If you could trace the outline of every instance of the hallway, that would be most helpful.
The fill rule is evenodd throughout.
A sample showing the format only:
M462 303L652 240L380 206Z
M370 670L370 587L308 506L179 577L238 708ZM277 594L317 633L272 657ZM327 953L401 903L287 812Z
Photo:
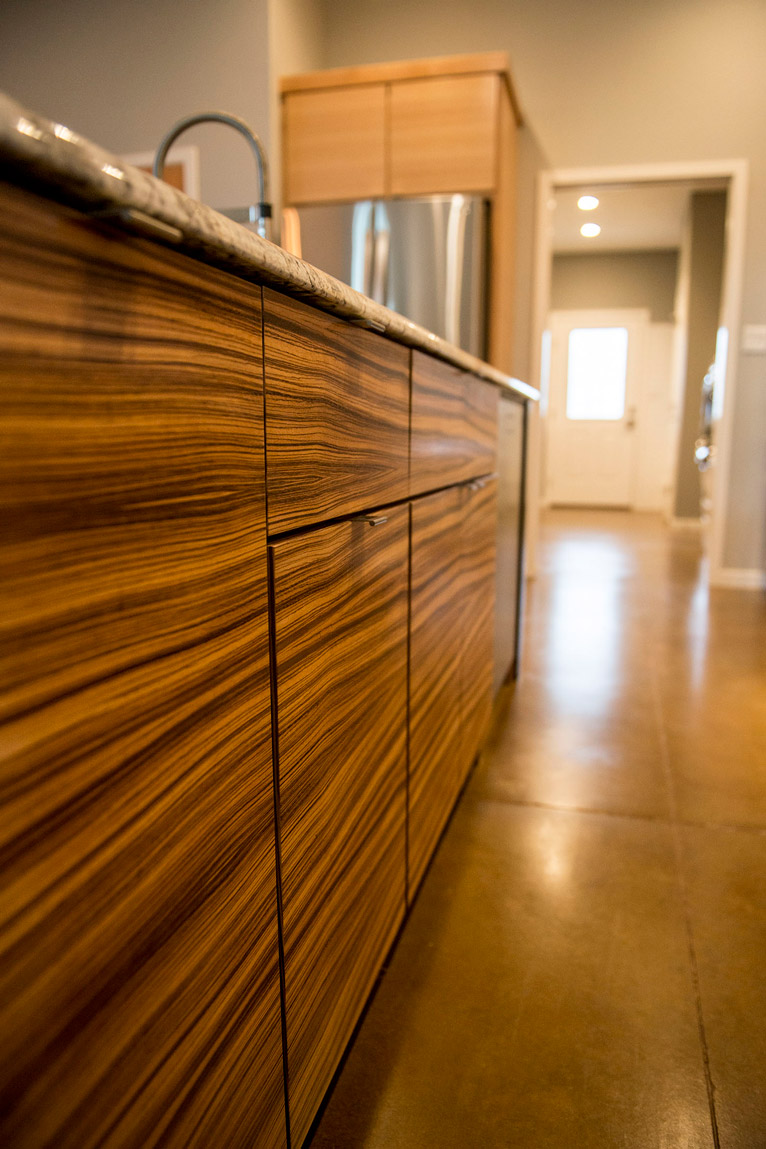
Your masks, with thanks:
M502 1146L524 1149L698 1149L758 1149L766 1144L766 602L759 593L705 589L696 535L668 533L657 516L612 512L555 511L543 521L539 576L528 592L521 678L502 700L491 742L472 775L311 1142L312 1149L467 1149Z

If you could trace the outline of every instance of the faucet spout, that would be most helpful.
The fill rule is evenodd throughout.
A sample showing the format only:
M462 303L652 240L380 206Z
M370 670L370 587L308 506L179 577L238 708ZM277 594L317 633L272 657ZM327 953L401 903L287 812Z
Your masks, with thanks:
M259 137L244 120L231 114L217 111L210 111L189 116L180 120L172 127L161 141L154 160L153 173L157 178L162 178L166 159L169 149L179 136L187 129L202 123L219 122L232 127L245 137L255 157L258 176L258 204L250 208L250 220L256 223L258 234L267 239L272 210L268 200L269 190L268 163L265 150Z

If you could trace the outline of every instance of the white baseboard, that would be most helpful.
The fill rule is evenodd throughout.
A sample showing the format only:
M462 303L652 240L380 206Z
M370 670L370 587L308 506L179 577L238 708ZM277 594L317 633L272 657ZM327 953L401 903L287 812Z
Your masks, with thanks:
M766 590L766 572L756 568L724 568L719 569L715 574L711 574L710 585L725 588L752 590Z

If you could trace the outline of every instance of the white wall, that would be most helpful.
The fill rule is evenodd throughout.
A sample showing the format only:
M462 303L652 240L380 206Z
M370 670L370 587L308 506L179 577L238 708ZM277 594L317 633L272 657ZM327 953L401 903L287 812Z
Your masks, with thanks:
M509 52L522 108L553 168L743 158L750 161L751 175L743 322L766 324L766 72L763 49L766 42L766 4L759 0L598 0L459 0L322 0L326 19L328 67L419 56L504 49ZM725 564L750 569L764 564L766 516L766 357L743 355L738 380Z

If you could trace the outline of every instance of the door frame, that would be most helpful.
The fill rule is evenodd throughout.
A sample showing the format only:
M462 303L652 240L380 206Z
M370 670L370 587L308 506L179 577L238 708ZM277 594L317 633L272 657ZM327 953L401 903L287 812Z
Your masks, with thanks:
M727 184L726 236L721 301L721 329L727 333L727 352L722 405L716 425L716 463L712 470L711 516L708 531L708 578L712 585L740 585L735 576L741 573L725 566L724 549L732 458L733 419L736 395L746 243L746 222L749 176L748 160L728 160L646 164L545 170L538 173L537 183L535 264L534 268L530 357L531 379L534 385L540 386L543 363L543 342L550 299L553 248L550 206L557 190L585 185L614 186L674 182L703 185L710 180L725 180ZM528 570L535 574L542 470L541 444L543 412L538 410L530 422L528 489L530 496L527 539Z
M639 334L638 360L634 359L628 368L631 404L635 407L640 419L641 383L644 367L642 358L645 354L646 329L650 321L649 308L617 308L563 308L550 310L548 320L552 317L561 317L568 325L585 327L624 326L634 335ZM547 433L542 444L541 504L544 508L553 505L548 488L549 438ZM543 404L546 421L549 416L554 355L553 346L554 329L552 324L545 329L551 331L551 346L550 371L546 380L546 390ZM634 436L629 506L633 508L635 504L638 454L638 443Z

